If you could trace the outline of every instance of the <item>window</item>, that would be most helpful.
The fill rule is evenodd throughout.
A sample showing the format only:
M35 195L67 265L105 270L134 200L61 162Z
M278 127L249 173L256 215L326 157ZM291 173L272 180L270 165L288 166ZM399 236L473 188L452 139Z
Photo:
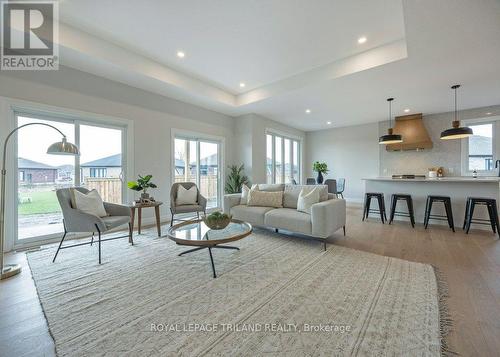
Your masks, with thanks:
M107 173L107 172L106 168L90 168L90 177L93 178L102 178L106 177Z
M267 183L285 183L300 182L300 144L298 140L272 133L268 133L266 136L266 179Z
M176 135L174 141L174 182L192 182L196 183L202 195L207 198L207 208L211 208L220 207L221 193L221 154L221 142L208 139L201 139L185 137Z
M487 120L478 119L469 121L466 125L472 129L474 134L462 142L462 173L466 175L470 175L475 171L480 175L492 175L495 168L494 158L500 157L500 152L497 152L500 148L495 145L496 138L500 129L499 122L489 117Z
M125 127L117 126L102 126L73 119L53 118L41 115L16 113L17 126L32 123L42 123L54 126L66 135L68 141L79 145L81 156L49 155L45 152L51 143L61 141L61 135L55 130L37 125L26 127L17 132L17 156L18 179L16 183L18 196L16 213L17 227L16 242L25 243L50 238L63 232L62 215L55 191L60 188L79 186L97 190L106 202L122 203L124 192L121 179L123 170L122 159L122 147L124 143Z

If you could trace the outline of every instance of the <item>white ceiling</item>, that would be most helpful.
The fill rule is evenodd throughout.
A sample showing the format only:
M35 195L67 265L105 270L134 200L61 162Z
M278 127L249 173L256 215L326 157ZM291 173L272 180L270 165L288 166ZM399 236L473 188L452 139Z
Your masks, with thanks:
M396 114L401 114L405 107L415 112L433 113L450 110L452 95L449 85L461 83L459 106L466 108L500 104L500 0L473 1L469 0L327 0L302 1L298 0L228 0L210 1L178 0L158 1L65 0L60 3L61 37L61 60L63 64L232 115L237 115L253 112L304 130L316 130L329 127L325 122L330 120L335 127L384 120L387 112L385 97L394 96ZM356 43L359 36L366 36L368 40L363 46ZM175 55L181 49L187 56L181 60ZM247 83L244 89L239 88L240 81ZM311 114L305 114L305 108L311 108Z

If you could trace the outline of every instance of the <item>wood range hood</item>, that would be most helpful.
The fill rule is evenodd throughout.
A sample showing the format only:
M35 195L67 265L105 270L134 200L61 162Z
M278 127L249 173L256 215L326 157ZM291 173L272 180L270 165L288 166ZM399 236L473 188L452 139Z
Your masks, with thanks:
M395 117L395 123L393 128L394 134L398 134L402 135L403 143L391 144L386 145L386 151L399 151L429 149L433 147L433 144L422 120L422 113Z

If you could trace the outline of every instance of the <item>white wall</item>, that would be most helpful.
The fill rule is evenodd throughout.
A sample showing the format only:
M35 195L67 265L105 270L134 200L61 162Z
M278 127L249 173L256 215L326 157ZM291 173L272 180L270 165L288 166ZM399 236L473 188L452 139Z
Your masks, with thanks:
M60 71L0 73L0 141L4 139L9 130L13 128L14 124L10 115L6 115L10 110L9 103L16 99L53 107L67 109L68 113L80 112L125 119L133 122L134 162L134 172L128 172L128 179L134 179L137 174L152 174L159 188L152 192L155 198L165 203L160 210L163 218L169 218L169 192L171 184L171 130L174 128L199 132L225 139L225 165L232 163L233 157L234 118L124 85L68 68L63 67ZM7 208L8 222L12 222L13 212L11 203ZM13 233L10 232L6 248L12 248ZM144 210L144 219L152 216L153 210ZM8 179L12 183L13 175L9 171Z
M362 125L352 126L312 132L306 133L306 159L304 163L306 166L306 177L316 177L312 170L312 163L315 161L326 162L330 171L325 178L346 178L346 184L344 196L348 201L361 202L364 195L364 183L361 178L374 176L378 176L379 165L378 123L371 123Z

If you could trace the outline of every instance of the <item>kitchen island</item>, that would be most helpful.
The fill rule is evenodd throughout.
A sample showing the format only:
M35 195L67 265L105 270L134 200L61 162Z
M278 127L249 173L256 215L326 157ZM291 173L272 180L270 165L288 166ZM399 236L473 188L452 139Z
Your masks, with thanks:
M390 210L391 195L395 193L401 193L410 194L413 200L416 222L423 223L427 196L434 195L449 196L451 199L455 229L462 229L465 212L466 200L468 196L495 198L499 203L500 186L500 178L496 177L452 177L430 178L419 178L411 179L384 177L375 177L373 178L364 178L365 184L365 192L379 192L384 193L387 215L389 218ZM474 214L474 218L489 219L486 207L480 206L476 206ZM442 204L434 204L432 210L432 214L446 215ZM472 229L482 229L491 230L490 226L484 225L473 224ZM405 202L398 202L397 210L402 211L407 211ZM436 220L430 220L429 224L448 224L444 222ZM371 208L378 208L375 200L372 200ZM408 220L408 218L400 217L395 217L395 219Z

